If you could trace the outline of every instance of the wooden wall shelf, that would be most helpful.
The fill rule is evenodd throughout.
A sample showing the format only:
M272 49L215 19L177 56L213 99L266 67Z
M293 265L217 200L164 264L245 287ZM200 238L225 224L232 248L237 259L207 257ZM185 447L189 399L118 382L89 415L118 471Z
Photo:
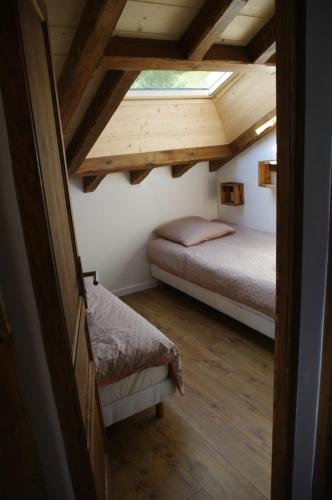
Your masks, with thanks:
M227 205L238 206L244 204L244 187L243 183L229 182L227 183L221 183L220 186L221 204Z
M259 186L262 187L276 188L277 184L277 160L268 160L266 161L259 161L259 165L258 182Z

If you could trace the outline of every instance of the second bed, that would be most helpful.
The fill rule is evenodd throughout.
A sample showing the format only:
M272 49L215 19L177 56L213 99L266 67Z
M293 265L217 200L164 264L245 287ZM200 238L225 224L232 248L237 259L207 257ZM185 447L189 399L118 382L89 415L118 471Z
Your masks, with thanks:
M148 251L148 258L151 264L152 276L192 296L270 337L274 338L275 322L276 270L276 234L254 230L233 224L235 232L228 235L188 247L164 238L157 238L150 243Z

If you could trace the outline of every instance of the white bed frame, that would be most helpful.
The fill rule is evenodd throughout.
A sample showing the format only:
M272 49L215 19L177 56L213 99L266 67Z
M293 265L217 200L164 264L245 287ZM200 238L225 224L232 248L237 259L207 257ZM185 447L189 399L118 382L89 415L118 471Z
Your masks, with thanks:
M275 338L275 321L267 316L246 306L214 292L192 283L165 271L151 263L151 270L153 277L195 298L217 310L237 320L246 325L271 338Z
M168 378L159 383L146 388L143 390L133 394L130 394L124 398L120 399L102 407L103 418L105 427L107 427L115 423L131 416L151 407L156 406L157 414L158 417L163 417L162 402L176 392L176 386L173 380L168 377Z

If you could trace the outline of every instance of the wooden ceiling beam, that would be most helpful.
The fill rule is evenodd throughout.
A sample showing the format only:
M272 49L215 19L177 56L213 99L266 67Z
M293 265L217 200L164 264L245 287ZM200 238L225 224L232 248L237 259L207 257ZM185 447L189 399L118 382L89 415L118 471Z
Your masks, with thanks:
M112 33L116 25L126 3L126 0L88 0L64 64L58 83L59 100L63 129L66 130L70 120L88 84L93 73L97 66Z
M248 148L267 134L276 127L276 123L273 123L262 131L260 134L257 134L256 130L260 127L264 125L276 116L276 109L274 109L268 113L255 123L237 138L229 145L232 152L229 158L216 161L210 161L209 169L211 173L219 169L229 161Z
M70 174L74 174L84 160L105 127L122 101L125 95L137 77L139 73L135 72L109 71L105 76L89 106L72 139L67 148L67 163Z
M100 61L100 68L110 70L114 69L128 71L161 70L198 71L223 71L242 72L255 71L272 73L275 72L275 64L253 64L248 51L247 47L234 46L215 44L210 48L201 61L193 61L186 59L179 42L162 40L125 38L113 37L110 40Z
M210 146L189 148L151 152L131 154L120 155L86 159L75 172L74 176L78 177L102 175L116 172L127 171L145 170L147 165L151 168L173 165L180 165L205 161L227 158L231 157L232 151L228 145L221 145L219 146Z
M96 189L104 179L107 176L103 175L99 175L101 176L88 176L83 178L82 180L84 193L89 193L95 191Z
M178 178L182 176L192 168L196 163L192 162L188 162L190 163L179 164L181 165L176 165L172 166L172 177L174 178Z
M208 51L247 2L247 0L206 0L202 8L194 19L181 39L181 45L188 60L201 60Z
M247 46L249 54L251 61L260 64L266 63L275 55L276 51L276 20L275 15L259 32Z
M233 157L233 154L231 157L223 160L214 160L209 162L209 170L210 172L214 172L223 166L230 161Z
M146 169L130 171L130 181L131 185L136 185L142 182L150 173L152 169L153 168L148 168Z

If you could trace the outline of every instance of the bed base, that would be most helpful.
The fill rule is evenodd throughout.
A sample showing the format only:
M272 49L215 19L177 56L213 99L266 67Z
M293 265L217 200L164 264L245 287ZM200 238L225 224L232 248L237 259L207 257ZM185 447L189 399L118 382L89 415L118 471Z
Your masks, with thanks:
M271 338L275 338L275 321L267 316L248 307L200 286L192 283L165 271L151 263L151 272L153 277L197 299L215 309L235 319L261 333Z
M168 398L176 392L176 387L174 381L168 378L159 383L146 388L136 393L131 394L124 398L102 406L102 411L105 428L113 424L131 416L139 412L154 406L156 407L156 415L158 418L162 418L164 414L164 408L163 401Z
M159 418L159 419L164 417L164 404L165 403L161 402L156 405L156 417Z

